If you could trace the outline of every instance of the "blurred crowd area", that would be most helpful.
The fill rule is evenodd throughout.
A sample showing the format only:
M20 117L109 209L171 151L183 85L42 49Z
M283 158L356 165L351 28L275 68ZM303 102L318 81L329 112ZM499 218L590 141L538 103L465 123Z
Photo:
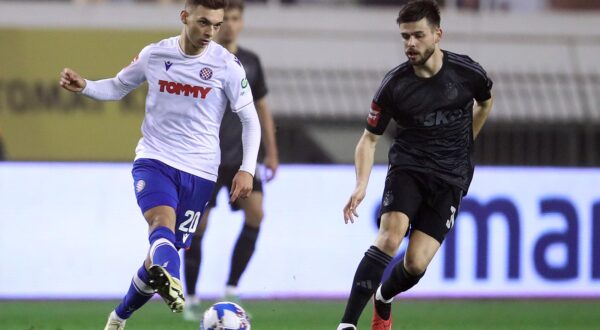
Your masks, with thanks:
M593 9L600 10L600 0L437 0L442 7L463 10L481 11L488 10L511 11L563 10L586 10ZM308 4L315 5L357 5L380 6L399 6L410 0L245 0L249 3L296 5ZM183 3L185 0L20 0L20 2L27 1L33 2L37 1L71 2L79 4L123 3L145 3L172 4ZM17 1L15 0L0 0L1 1Z
M452 50L474 52L474 56L483 63L494 81L495 105L489 121L475 146L477 163L487 165L550 166L600 166L600 67L594 54L600 49L600 0L437 0L448 10L447 23L457 27L446 45ZM406 0L246 0L259 19L275 18L272 25L259 26L244 40L260 50L269 87L269 103L278 127L277 136L282 163L308 163L329 164L352 163L357 132L364 130L365 108L389 67L398 62L394 30L384 34L381 26L365 24L357 39L355 30L346 31L344 22L351 22L364 12L374 23L395 12ZM10 40L4 44L28 44L3 54L2 63L16 63L5 67L0 80L0 159L41 161L50 160L125 161L131 158L131 146L137 141L145 96L142 90L116 105L85 102L84 98L70 98L60 90L48 68L62 65L64 54L54 47L58 40L82 42L83 49L103 51L106 33L84 30L52 30L41 36L39 30L24 28L16 34L9 24L9 29L0 30L0 40ZM143 19L153 30L155 21L162 18L164 5L180 6L185 0L0 0L0 3L57 3L37 11L44 17L61 17L62 11L77 12L83 8L94 10L96 5L104 7L99 12L108 21L122 21L111 14L136 10L137 6L120 6L120 4L139 4L148 10ZM110 59L102 58L103 72L126 59L137 49L139 39L153 41L157 35L151 31L128 31L128 27L110 30L111 40L116 46ZM298 13L306 13L324 18L326 23L314 26ZM381 143L392 143L394 125L390 125ZM375 156L378 163L387 162L385 148ZM117 121L110 135L103 137L104 128ZM321 37L313 38L314 29L325 28ZM15 5L12 16L20 18L22 9ZM51 54L40 61L32 54L47 54L48 49ZM504 15L504 11L532 15ZM25 19L36 20L43 18L29 15ZM372 49L377 49L376 61L372 55ZM339 6L354 9L337 11ZM5 5L7 16L12 5ZM267 7L283 10L261 10ZM92 142L99 147L90 150ZM319 52L306 52L317 47Z

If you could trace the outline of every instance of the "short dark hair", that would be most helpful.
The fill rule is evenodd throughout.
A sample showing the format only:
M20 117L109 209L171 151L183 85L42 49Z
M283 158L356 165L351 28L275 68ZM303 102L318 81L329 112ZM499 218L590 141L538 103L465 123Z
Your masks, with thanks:
M185 7L187 8L193 6L202 6L206 8L213 9L224 9L229 6L229 1L227 0L186 0L185 3Z
M239 10L242 12L243 12L245 7L245 3L244 0L228 0L228 6L224 9L229 10L237 9Z
M437 3L433 0L415 0L407 3L400 11L398 15L397 22L399 24L419 21L424 18L434 27L440 27L440 9Z

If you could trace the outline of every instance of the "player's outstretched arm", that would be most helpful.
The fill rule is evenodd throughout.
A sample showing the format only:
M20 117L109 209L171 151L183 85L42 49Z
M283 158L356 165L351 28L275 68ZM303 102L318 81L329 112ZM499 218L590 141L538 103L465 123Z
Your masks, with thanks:
M66 68L61 73L60 84L63 88L69 91L82 94L93 99L103 101L112 101L121 99L138 86L136 85L126 85L118 77L96 81L87 80L72 69Z
M68 68L64 68L60 75L60 86L65 89L69 91L77 93L82 91L86 86L86 81L78 73L73 70Z
M377 135L365 130L356 147L355 154L356 180L356 186L343 210L345 223L351 222L354 223L354 216L359 217L356 209L365 197L369 178L374 162L374 155L380 135Z
M480 132L488 116L491 111L493 104L493 96L488 99L488 100L480 102L476 102L473 108L473 138L476 138Z
M114 78L105 79L94 81L85 79L72 69L65 68L61 73L60 85L66 90L79 93L93 99L103 101L110 101L119 100L136 88L146 80L146 66L149 56L149 46L142 50L129 66L123 68Z

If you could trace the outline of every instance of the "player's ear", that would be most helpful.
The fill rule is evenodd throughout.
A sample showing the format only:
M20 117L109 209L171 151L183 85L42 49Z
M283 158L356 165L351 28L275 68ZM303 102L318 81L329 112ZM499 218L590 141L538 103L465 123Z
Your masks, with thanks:
M434 33L435 35L435 39L436 43L439 43L441 41L443 34L443 30L439 27L437 27Z
M182 10L180 13L180 17L181 21L184 25L187 25L187 20L189 16L188 12L186 10Z

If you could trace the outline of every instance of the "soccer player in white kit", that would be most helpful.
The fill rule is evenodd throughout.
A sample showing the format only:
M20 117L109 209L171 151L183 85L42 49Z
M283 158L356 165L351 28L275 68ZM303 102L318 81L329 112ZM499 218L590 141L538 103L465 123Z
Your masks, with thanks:
M180 279L180 261L177 249L189 247L194 231L209 199L216 179L220 160L219 128L227 103L237 113L242 123L243 162L232 183L231 201L248 196L251 191L260 140L260 126L251 91L241 63L236 57L212 40L223 21L226 0L186 0L184 10L179 14L184 27L180 35L146 46L128 67L121 70L114 78L95 81L86 80L73 70L64 68L60 81L62 87L72 92L78 92L97 100L119 100L144 82L148 82L145 117L132 171L137 201L149 226L150 249L145 262L134 276L127 294L109 317L105 330L123 330L126 320L157 292L174 312L181 312L184 305L183 291Z

